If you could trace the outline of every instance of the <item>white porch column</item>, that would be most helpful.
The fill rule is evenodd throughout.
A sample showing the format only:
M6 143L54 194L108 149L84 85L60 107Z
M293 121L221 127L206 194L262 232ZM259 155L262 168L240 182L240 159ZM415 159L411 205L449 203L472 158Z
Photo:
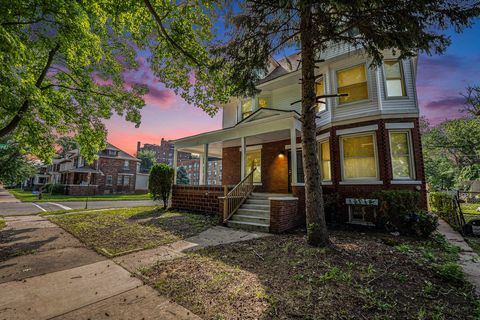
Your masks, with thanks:
M241 137L241 179L245 178L245 174L246 158L246 137Z
M178 184L177 183L177 167L178 155L178 151L176 146L174 146L173 158L173 162L172 166L174 170L174 185Z
M200 184L207 185L208 185L208 144L204 144L204 149L203 158L204 156L203 167L200 169L203 170L203 177L204 181Z
M297 153L296 144L296 129L294 125L290 128L291 151L290 149L291 155L290 157L291 161L290 160L291 168L291 184L293 185L297 184L297 156L296 151Z

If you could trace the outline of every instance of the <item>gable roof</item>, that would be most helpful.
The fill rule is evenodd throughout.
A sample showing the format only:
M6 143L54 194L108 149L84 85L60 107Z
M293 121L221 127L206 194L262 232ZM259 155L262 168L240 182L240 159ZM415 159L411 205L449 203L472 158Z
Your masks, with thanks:
M118 151L118 156L115 156L119 158L130 159L136 161L140 161L140 160L126 152L120 149L112 144L107 142L107 148L106 146L105 150L113 150ZM101 156L103 156L102 154Z
M262 84L273 80L289 73L299 70L301 63L301 53L296 53L287 57L277 60L271 58L271 66L270 70L265 77L259 80L257 84Z

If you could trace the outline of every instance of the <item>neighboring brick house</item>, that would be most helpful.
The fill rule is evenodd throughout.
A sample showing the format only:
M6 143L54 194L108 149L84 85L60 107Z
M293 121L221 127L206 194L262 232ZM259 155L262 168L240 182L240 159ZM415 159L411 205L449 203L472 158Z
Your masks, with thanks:
M345 45L336 45L320 53L316 67L317 95L340 93L348 93L347 97L327 98L317 105L317 146L320 172L324 194L332 194L339 199L339 208L332 219L351 223L372 224L371 213L375 214L375 199L371 199L372 192L381 189L399 189L420 192L421 206L426 207L426 188L419 125L419 112L415 82L417 58L399 60L390 52L384 51L385 60L382 66L370 67L370 60L362 50ZM223 129L180 139L174 141L175 151L198 153L201 159L212 156L222 158L222 184L231 187L236 185L254 169L253 178L256 194L246 201L228 221L231 225L258 227L272 231L282 231L297 225L305 214L304 195L304 174L302 162L301 131L301 86L297 80L301 77L300 56L295 55L286 59L272 62L269 72L257 85L258 95L247 98L232 97L227 104L219 106L223 111ZM187 209L190 204L198 208L202 194L221 194L223 189L208 184L204 173L198 188L174 187L173 205ZM218 204L218 212L223 211L222 200ZM202 165L199 171L207 172L208 168Z
M126 152L108 143L106 148L98 153L98 159L91 164L85 162L78 149L73 150L67 153L64 159L57 162L60 177L59 183L65 185L65 194L76 195L110 194L117 193L134 193L139 160Z

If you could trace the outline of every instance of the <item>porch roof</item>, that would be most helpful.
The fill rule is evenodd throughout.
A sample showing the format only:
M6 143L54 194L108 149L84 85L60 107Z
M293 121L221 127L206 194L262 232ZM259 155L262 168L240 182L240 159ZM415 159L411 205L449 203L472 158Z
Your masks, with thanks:
M69 169L70 170L66 170L66 172L83 173L102 173L98 170L94 169L93 168L84 166L84 167Z
M290 137L290 129L294 128L299 131L301 127L300 116L296 111L280 110L276 109L264 108L258 110L232 127L222 129L179 139L172 141L178 151L184 151L196 153L203 153L203 145L209 144L209 155L221 157L223 147L240 146L240 138L244 137L248 138L248 144L256 144L287 139Z

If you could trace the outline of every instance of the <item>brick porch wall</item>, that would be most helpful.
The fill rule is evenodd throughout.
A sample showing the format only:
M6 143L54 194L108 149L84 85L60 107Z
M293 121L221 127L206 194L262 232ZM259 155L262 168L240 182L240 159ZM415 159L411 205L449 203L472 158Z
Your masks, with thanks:
M293 197L287 200L279 198L270 200L270 232L275 233L280 233L285 231L290 230L300 225L304 224L305 221L301 214L298 213L299 199Z
M99 194L98 190L98 186L94 185L85 186L77 185L67 185L65 189L67 195L82 196L90 196Z
M178 185L174 185L172 192L172 208L176 209L196 212L214 215L220 215L223 209L218 198L223 196L223 186L200 186Z

